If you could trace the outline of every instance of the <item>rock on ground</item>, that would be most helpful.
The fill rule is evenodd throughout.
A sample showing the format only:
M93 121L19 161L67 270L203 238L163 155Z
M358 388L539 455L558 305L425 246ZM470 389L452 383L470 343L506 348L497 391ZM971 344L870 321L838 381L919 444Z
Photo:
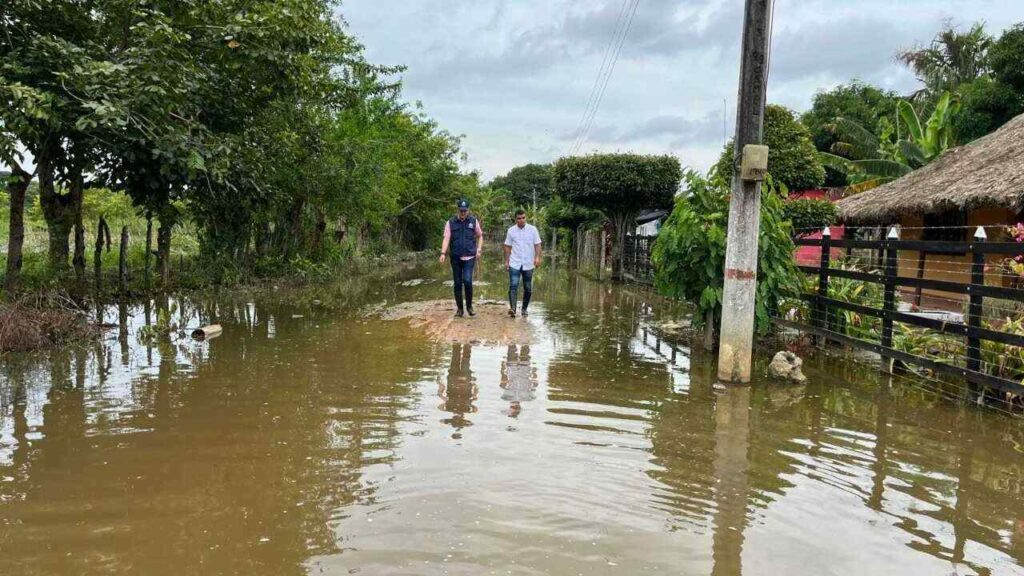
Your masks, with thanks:
M802 372L802 360L792 352L784 351L780 351L773 359L769 367L770 374L774 377L790 380L799 384L805 383L807 379Z
M407 321L411 327L422 330L430 337L441 342L471 344L483 343L490 344L528 344L532 341L533 331L531 325L526 319L519 317L514 319L507 317L507 303L493 300L486 300L475 303L476 317L454 318L455 306L452 300L433 300L431 301L409 302L397 304L379 312L381 318L390 321Z

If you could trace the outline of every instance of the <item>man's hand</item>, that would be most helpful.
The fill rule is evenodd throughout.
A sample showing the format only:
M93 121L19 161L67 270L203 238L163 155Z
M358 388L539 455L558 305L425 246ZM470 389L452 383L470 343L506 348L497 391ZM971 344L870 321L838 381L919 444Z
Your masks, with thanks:
M541 264L541 258L537 257L535 257L534 261L534 265L535 267L539 267Z
M481 258L482 254L482 250L478 249L476 253L476 258L479 260Z
M446 260L446 255L447 254L443 253L440 255L439 262L442 264L444 264Z
M506 260L505 263L505 270L508 271L510 270L510 264L508 260Z

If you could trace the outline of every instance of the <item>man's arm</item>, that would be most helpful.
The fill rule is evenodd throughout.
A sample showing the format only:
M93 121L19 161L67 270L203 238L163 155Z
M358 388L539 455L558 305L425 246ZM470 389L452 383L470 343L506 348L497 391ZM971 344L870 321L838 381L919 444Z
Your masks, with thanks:
M511 233L509 230L506 234L506 238L503 247L505 259L504 260L506 270L508 270L510 266L510 258L512 250L512 242Z
M445 225L443 238L440 259L439 257L439 261L443 264L445 261L449 246L451 234L450 223L446 221Z
M483 238L483 234L482 227L480 223L479 219L477 219L475 229L476 227L476 256L479 260L482 254Z
M536 231L534 242L534 248L535 254L534 265L535 267L540 266L542 257L542 243L539 231Z

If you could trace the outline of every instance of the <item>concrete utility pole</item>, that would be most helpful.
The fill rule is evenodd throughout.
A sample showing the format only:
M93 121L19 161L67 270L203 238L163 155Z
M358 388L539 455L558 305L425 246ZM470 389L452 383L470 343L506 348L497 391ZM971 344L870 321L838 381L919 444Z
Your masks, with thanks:
M759 181L741 179L740 169L745 145L761 143L766 95L771 0L746 0L744 30L743 34L732 188L729 217L724 280L723 309L720 332L719 378L725 382L745 383L750 382L754 328L761 185Z

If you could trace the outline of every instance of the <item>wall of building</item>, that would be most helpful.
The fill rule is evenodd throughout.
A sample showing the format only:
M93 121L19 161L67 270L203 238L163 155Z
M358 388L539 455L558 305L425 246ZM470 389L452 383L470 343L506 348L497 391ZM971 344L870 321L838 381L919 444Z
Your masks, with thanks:
M966 283L970 281L971 265L971 255L926 254L923 278L930 279ZM967 226L964 230L963 240L968 241L973 238L977 226L987 226L988 241L1008 241L1008 236L1003 228L1015 222L1015 215L1011 210L998 208L987 208L971 211L967 218ZM900 235L902 240L921 240L924 236L924 219L922 215L903 217L900 223L903 228ZM899 276L917 278L919 270L919 251L900 251L899 256ZM933 306L946 302L950 309L955 308L967 298L963 295L925 289L922 294L931 298ZM1001 284L1006 285L1005 278L996 275L994 271L986 277L986 284ZM985 261L989 268L997 267L1004 257L999 255L988 255ZM904 302L909 299L905 293Z

